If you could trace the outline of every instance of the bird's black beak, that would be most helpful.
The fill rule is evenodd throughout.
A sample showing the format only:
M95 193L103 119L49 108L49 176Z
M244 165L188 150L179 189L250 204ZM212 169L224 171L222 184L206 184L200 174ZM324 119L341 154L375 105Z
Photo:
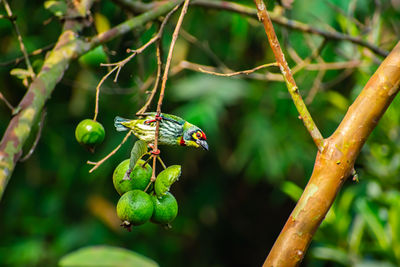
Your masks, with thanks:
M204 140L197 140L197 141L196 143L200 145L203 149L208 151L209 149L207 142Z

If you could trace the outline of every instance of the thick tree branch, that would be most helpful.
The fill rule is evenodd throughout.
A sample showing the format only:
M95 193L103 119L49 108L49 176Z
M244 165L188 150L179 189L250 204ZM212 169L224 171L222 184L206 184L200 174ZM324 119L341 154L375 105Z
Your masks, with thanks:
M63 32L60 36L55 46L47 57L41 70L29 87L27 92L16 109L18 112L11 120L6 130L0 143L0 200L2 196L16 164L22 155L22 148L30 133L33 124L40 114L46 102L50 97L56 85L62 78L70 62L100 44L108 41L124 34L130 31L134 28L142 25L168 12L184 0L176 0L165 4L129 20L95 37L90 42L85 42L79 38L77 33L84 25L75 20L66 21ZM81 2L84 11L88 10L91 0Z
M370 134L398 92L400 83L400 41L370 79L361 93L350 107L342 122L332 136L325 140L325 145L323 151L318 153L316 159L312 175L301 197L270 252L264 264L269 267L298 266L303 258L315 232L326 215L344 181L351 175L354 163L362 147Z

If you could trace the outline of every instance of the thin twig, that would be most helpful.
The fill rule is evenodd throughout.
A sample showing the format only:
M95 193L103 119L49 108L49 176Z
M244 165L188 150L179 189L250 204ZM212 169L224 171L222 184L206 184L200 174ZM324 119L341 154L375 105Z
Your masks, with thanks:
M22 36L20 32L19 28L15 20L15 19L10 19L10 20L13 25L15 31L17 35L20 48L21 52L22 52L25 59L26 64L29 72L32 79L35 77L35 73L34 72L26 49L23 42ZM3 0L3 4L7 14L10 18L14 17L11 9L7 1L8 0Z
M306 98L305 99L305 103L307 104L311 104L314 98L320 89L322 84L323 77L325 76L326 72L326 70L323 70L323 69L318 72L317 76L314 81L313 84L312 88L310 89Z
M1 99L12 112L14 111L14 108L4 96L0 91L0 101Z
M43 47L35 50L28 54L28 56L33 56L41 54L50 50L54 47L55 44L53 43L54 44L50 44ZM10 64L16 65L25 59L25 57L23 56L7 61L3 62L0 62L0 66L5 66L12 65Z
M31 148L27 154L22 158L18 161L23 162L29 159L35 150L40 139L44 123L45 118L47 114L47 112L45 108L42 112L40 120L38 124L39 127L33 144Z
M157 91L161 76L162 68L162 55L161 57L162 49L162 45L161 41L163 33L163 30L166 24L166 23L172 14L176 12L176 11L179 7L179 5L178 5L168 13L160 27L160 29L156 37L158 38L157 41L156 55L157 61L157 72L154 85L152 91L143 107L135 114L141 114L145 113L151 104L152 101Z
M152 90L146 102L142 108L135 114L139 115L145 113L148 109L155 95L160 81L162 68L161 49L161 43L160 39L157 43L156 55L157 59L157 72L154 85Z
M103 163L118 151L120 148L127 140L132 133L132 131L129 131L125 136L124 138L118 146L111 152L105 157L99 161L95 162L89 161L87 161L87 164L94 165L94 167L88 171L91 173L95 170Z
M98 112L98 108L99 98L100 88L101 86L104 82L113 72L119 68L119 66L116 66L108 72L100 81L96 87L96 92L95 109L94 116L93 120L95 121L97 120Z
M208 44L208 42L202 41L204 42L199 41L196 37L192 35L183 29L182 28L180 33L182 37L190 43L196 46L205 52L208 56L211 59L221 68L227 69L227 67L221 59L213 52Z
M304 69L316 71L323 70L330 70L347 69L352 68L367 67L368 65L367 66L368 63L363 64L363 61L357 60L349 60L351 61L337 62L327 62L312 64L307 65Z
M163 168L166 169L167 168L165 164L161 158L162 157L157 157Z
M185 15L187 11L190 0L185 0L177 23L173 34L168 54L165 69L163 75L159 98L157 106L157 116L161 116L161 109L165 92L166 84L168 78L168 74L171 63L174 47L179 34L180 29ZM156 124L154 145L153 148L153 152L159 152L158 147L159 130L160 126L160 122L161 121L157 120ZM153 167L152 180L156 180L155 171L156 159L154 156Z
M292 75L289 67L286 61L273 27L272 23L270 19L265 5L263 0L254 0L258 11L258 15L259 19L263 22L266 34L272 50L279 65L282 74L286 83L289 92L297 109L304 124L311 136L314 142L317 146L319 151L322 151L324 143L324 139L321 134L319 130L313 120L299 92L298 88Z
M260 69L261 69L273 66L278 66L278 65L275 61L274 63L270 63L261 65L256 67L252 69L240 71L228 73L219 73L211 71L206 70L201 68L199 68L200 72L201 72L218 76L230 77L233 76L245 74L248 75Z
M341 8L333 3L329 2L328 0L324 0L324 3L328 5L335 13L338 13L345 17L360 28L363 29L365 29L366 25L363 24L358 20L351 14L350 13L353 13L352 10L354 11L354 9L350 7L349 6L349 14L345 14L347 13ZM347 29L348 29L352 28L348 26ZM350 3L348 4L351 4L351 2L349 1Z
M171 75L175 75L181 71L183 69L187 69L198 72L203 73L205 72L218 73L218 69L214 67L190 62L186 61L181 61L179 64L174 67L171 71ZM268 72L264 73L266 74L258 73L251 73L245 76L246 78L250 78L255 80L266 81L277 81L281 82L284 81L282 77L282 75L274 73ZM228 68L227 67L227 71L234 72ZM202 69L203 71L199 70Z
M293 48L289 46L288 48L288 52L295 61L296 61L297 65L292 69L292 74L294 75L295 74L304 68L308 67L312 61L316 58L320 57L320 55L323 49L327 43L327 39L324 39L318 47L312 49L312 52L310 56L303 60L300 57ZM307 38L308 34L304 36Z

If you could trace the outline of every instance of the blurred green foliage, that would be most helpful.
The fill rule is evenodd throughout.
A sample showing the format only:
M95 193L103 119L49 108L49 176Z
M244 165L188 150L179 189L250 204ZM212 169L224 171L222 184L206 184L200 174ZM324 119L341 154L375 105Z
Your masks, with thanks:
M282 82L254 80L250 77L236 78L216 77L184 70L169 78L163 110L180 116L202 128L207 134L210 152L178 147L162 147L162 156L167 165L182 164L182 176L172 189L181 209L170 231L152 224L135 227L131 233L119 227L115 214L115 206L119 197L112 186L112 172L119 162L127 158L135 140L131 138L119 152L92 174L87 173L90 168L85 162L99 160L119 144L124 135L113 130L113 118L118 115L131 118L144 102L146 94L139 89L156 70L155 50L154 45L123 67L117 83L107 80L101 90L99 120L106 129L106 141L91 155L75 141L74 130L79 121L94 116L95 87L107 70L97 64L106 60L115 62L126 57L126 48L140 48L156 31L156 25L148 24L97 49L72 64L47 104L47 113L41 138L35 152L29 160L18 164L0 204L0 266L54 266L66 254L85 246L104 245L123 247L151 258L163 266L256 266L262 263L306 183L312 171L316 148L301 122ZM390 107L363 149L356 166L360 183L347 182L317 233L304 262L305 266L398 266L400 261L400 192L398 174L400 167L400 103L398 98ZM363 38L389 51L397 40L396 33L400 29L398 1L345 0L305 1L295 0L292 9L285 12L286 16L325 30L332 29ZM248 69L273 60L263 28L256 20L229 12L190 7L182 27L212 50L223 63L233 70ZM308 107L324 136L329 136L340 122L347 109L366 83L382 59L363 48L348 42L329 41L319 54L326 62L361 61L359 67L326 71L321 81L321 88ZM60 9L46 10L42 2L10 0L28 52L55 43L63 25L55 16L62 15L62 4ZM92 10L96 26L85 29L80 35L87 37L125 20L131 15L110 0L94 3ZM302 59L311 55L310 41L317 47L323 42L320 36L309 36L277 26L277 32L291 67L296 65L287 48L292 47ZM17 64L2 64L0 68L1 93L15 106L27 91L19 78L10 75L12 69L26 69L23 60ZM6 62L21 56L17 39L10 22L0 18L0 62ZM215 66L214 61L202 48L180 37L174 59ZM306 99L319 71L304 69L294 74L300 90ZM0 108L0 131L4 132L11 117L10 111L1 103ZM164 52L168 47L177 17L175 14L167 27L163 38ZM36 72L41 67L45 52L31 57ZM253 1L237 1L253 7ZM270 0L268 6L271 11L276 4ZM270 68L271 72L278 73L278 69Z

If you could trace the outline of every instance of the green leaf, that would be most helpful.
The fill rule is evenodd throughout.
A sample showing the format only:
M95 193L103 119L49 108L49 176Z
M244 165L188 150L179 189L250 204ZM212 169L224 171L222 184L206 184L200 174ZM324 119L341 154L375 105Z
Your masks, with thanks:
M384 250L388 250L390 245L389 237L385 231L383 223L378 216L379 212L377 207L373 203L369 202L364 198L363 198L356 201L356 206L364 220L365 220L367 227L371 230L372 234L376 239L380 247Z
M369 260L364 260L364 261L357 263L356 263L352 266L357 267L377 267L375 266L384 267L394 267L396 266L387 261L383 261Z
M60 17L64 16L66 14L67 10L67 6L66 2L62 1L46 1L44 4L45 9L47 9L55 15L55 16Z
M394 201L392 203L389 210L389 214L388 220L391 234L392 242L392 248L397 259L400 260L400 199L398 196L397 199Z
M154 267L159 266L156 262L142 255L132 251L125 249L117 247L105 246L94 246L82 248L67 255L61 258L59 262L59 267L87 267L91 266L96 267L134 267L138 266L145 267Z
M340 263L346 266L350 266L351 262L347 253L341 249L340 248L326 247L314 247L311 251L311 255L315 258L325 260L330 260L335 262Z
M352 226L349 233L349 245L350 251L354 254L359 254L361 245L363 240L363 234L365 230L365 221L362 217L362 216L358 214L355 218Z
M110 23L107 17L97 12L94 15L94 21L96 29L99 34L104 32L110 29Z
M175 98L179 100L191 100L196 99L196 101L201 100L211 102L212 105L224 105L233 104L236 100L245 95L248 84L243 80L235 79L224 77L219 77L203 74L195 74L181 80L175 84L172 91Z
M139 141L136 141L131 151L130 161L129 168L132 169L135 167L137 161L143 157L147 152L147 143L141 140L137 140Z
M301 195L303 191L301 188L294 183L290 181L284 181L281 186L281 190L293 200L297 202L301 196Z
M26 78L31 76L31 72L25 69L17 68L10 70L10 74L17 77L17 78L22 80L26 79Z
M340 110L342 111L346 111L348 109L349 105L349 100L346 98L341 94L335 91L328 91L325 96L328 101L334 106Z

